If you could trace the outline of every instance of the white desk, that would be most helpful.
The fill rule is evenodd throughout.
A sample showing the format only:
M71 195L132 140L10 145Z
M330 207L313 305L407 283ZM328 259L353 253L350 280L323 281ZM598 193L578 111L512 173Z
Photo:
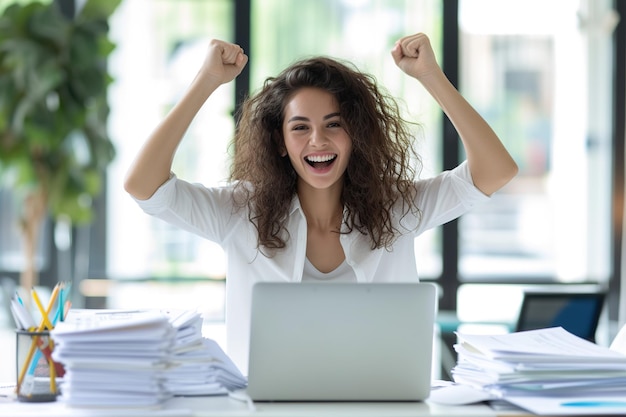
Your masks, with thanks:
M169 400L163 410L138 410L134 411L117 409L103 410L86 410L66 408L62 403L51 403L31 404L0 401L0 416L23 417L71 417L75 416L102 417L205 417L223 416L232 417L270 416L283 417L322 417L326 416L341 417L379 417L466 416L494 417L499 414L486 405L456 406L443 406L427 402L421 403L366 403L362 402L348 403L255 403L255 410L250 410L246 403L223 396L217 397L180 397Z
M383 417L404 416L496 416L495 412L487 406L483 405L455 407L438 405L429 403L387 403L377 402L373 403L357 402L349 403L254 403L255 410L249 410L245 403L224 397L211 399L185 398L175 398L170 404L176 407L190 407L195 410L193 416L202 417L208 417L225 415L232 416L281 416L288 417L357 416L369 417L378 416Z

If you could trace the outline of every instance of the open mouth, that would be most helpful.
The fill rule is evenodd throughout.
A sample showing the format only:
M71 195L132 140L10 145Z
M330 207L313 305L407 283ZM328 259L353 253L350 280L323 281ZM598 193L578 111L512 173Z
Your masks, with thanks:
M305 157L305 161L311 166L316 169L321 169L329 167L336 160L337 156L336 154L326 154L324 155L312 155Z

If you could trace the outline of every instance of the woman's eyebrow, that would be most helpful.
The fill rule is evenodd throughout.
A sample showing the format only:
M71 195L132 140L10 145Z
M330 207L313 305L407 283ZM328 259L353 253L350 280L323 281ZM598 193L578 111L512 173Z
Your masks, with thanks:
M287 124L295 121L309 121L310 119L306 117L302 116L294 116L287 120ZM334 112L323 117L323 120L327 120L331 118L340 116L340 112Z
M293 116L286 122L289 123L295 121L309 121L309 119L305 117L301 116Z

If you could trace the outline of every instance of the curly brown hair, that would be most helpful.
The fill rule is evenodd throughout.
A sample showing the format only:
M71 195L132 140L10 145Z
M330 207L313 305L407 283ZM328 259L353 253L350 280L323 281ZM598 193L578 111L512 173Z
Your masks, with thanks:
M316 57L298 61L281 72L278 76L268 78L259 92L245 100L238 113L238 122L234 140L235 155L230 178L236 182L236 205L241 208L247 206L249 210L249 219L258 230L258 246L271 251L284 248L289 237L285 225L293 197L296 193L297 175L288 157L284 156L284 141L282 131L285 106L296 91L305 87L320 88L332 94L338 102L342 124L352 140L352 152L343 181L342 202L344 206L343 230L349 233L355 230L370 237L372 249L383 248L390 249L398 235L394 220L394 209L400 208L401 217L411 211L419 215L419 208L415 206L415 192L414 182L416 170L421 168L421 161L413 146L413 138L408 128L409 123L401 117L397 101L377 85L373 76L358 71L352 64L326 57Z

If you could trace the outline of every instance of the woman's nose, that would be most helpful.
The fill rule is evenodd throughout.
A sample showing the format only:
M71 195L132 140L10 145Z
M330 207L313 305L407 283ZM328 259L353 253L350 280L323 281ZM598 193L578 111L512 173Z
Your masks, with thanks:
M320 146L325 144L327 141L327 139L323 132L318 129L313 129L310 136L309 140L312 145Z

